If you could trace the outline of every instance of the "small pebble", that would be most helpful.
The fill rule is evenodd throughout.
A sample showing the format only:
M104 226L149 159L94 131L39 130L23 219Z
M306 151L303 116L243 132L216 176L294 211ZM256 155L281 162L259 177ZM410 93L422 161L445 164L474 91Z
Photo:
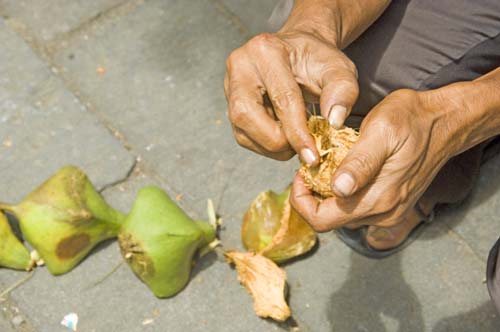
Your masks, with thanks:
M18 316L14 316L12 320L12 324L17 327L18 326L19 326L25 321L23 317L20 315L16 315Z

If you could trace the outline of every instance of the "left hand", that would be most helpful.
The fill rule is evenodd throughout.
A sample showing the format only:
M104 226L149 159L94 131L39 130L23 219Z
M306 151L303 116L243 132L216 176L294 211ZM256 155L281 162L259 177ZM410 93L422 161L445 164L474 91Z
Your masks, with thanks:
M452 88L421 92L410 90L399 90L389 95L365 117L360 130L360 138L335 172L332 181L332 188L337 196L320 201L307 189L301 177L297 175L294 181L291 202L294 207L311 225L317 232L328 231L348 224L359 225L375 225L381 227L391 227L403 221L405 213L413 207L432 181L440 169L454 153L454 144L453 127L456 120L452 115L458 106L456 102L449 102L460 100L460 96L455 95Z

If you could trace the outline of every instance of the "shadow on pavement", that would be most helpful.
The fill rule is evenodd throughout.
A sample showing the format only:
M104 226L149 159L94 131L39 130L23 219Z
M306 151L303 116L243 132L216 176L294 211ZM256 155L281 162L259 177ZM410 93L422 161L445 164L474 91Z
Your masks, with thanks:
M400 254L383 260L372 260L359 255L353 252L351 256L351 263L346 282L331 296L327 314L333 331L386 332L386 326L395 326L394 331L405 332L417 332L424 331L424 322L422 314L422 307L416 295L404 279L402 274L401 259Z
M500 331L500 320L492 303L488 301L470 311L442 319L436 324L432 331L435 332L447 332L451 331L456 332L463 332L480 331L489 332Z

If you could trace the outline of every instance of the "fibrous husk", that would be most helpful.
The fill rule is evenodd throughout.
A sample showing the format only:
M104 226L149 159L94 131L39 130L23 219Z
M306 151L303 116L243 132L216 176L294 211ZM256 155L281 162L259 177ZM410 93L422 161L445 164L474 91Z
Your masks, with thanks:
M286 284L286 272L280 268L271 260L261 255L253 253L232 251L227 251L225 254L229 262L234 264L238 273L238 279L240 282L252 296L254 300L254 309L257 315L264 318L268 317L281 322L286 320L291 316L291 311L285 300Z
M272 191L268 191L260 193L245 213L242 229L242 240L244 245L247 250L260 254L271 259L275 262L280 263L308 252L315 244L317 239L316 234L307 222L294 210L289 201L290 191L290 187L281 194L277 194Z
M332 177L335 171L359 137L359 133L354 129L347 127L337 130L331 127L329 123L325 118L318 116L313 116L308 121L308 128L315 140L317 149L320 155L320 162L318 166L312 167L303 164L299 171L299 173L303 178L307 188L325 198L334 196L331 186Z

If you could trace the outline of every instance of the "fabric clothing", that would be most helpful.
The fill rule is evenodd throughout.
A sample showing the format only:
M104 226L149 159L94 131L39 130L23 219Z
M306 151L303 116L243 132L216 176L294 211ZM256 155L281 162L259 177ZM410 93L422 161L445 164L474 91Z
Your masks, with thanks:
M472 80L500 66L500 0L393 0L381 17L344 51L356 65L359 73L360 96L347 122L351 126L358 127L365 115L390 92L403 88L422 90L432 89L460 81ZM476 147L450 160L440 172L426 194L430 195L444 186L450 186L449 178L454 179L453 184L467 183L467 187L472 187L479 173L479 167L482 152ZM500 238L492 249L488 259L487 276L487 286L493 301L500 313ZM292 0L283 0L274 12L270 21L275 27L284 22L292 7Z
M500 66L500 1L496 0L398 0L393 2L382 15L365 33L344 51L356 65L359 73L360 97L353 111L355 115L363 116L391 91L402 88L425 90L464 80L471 80Z

